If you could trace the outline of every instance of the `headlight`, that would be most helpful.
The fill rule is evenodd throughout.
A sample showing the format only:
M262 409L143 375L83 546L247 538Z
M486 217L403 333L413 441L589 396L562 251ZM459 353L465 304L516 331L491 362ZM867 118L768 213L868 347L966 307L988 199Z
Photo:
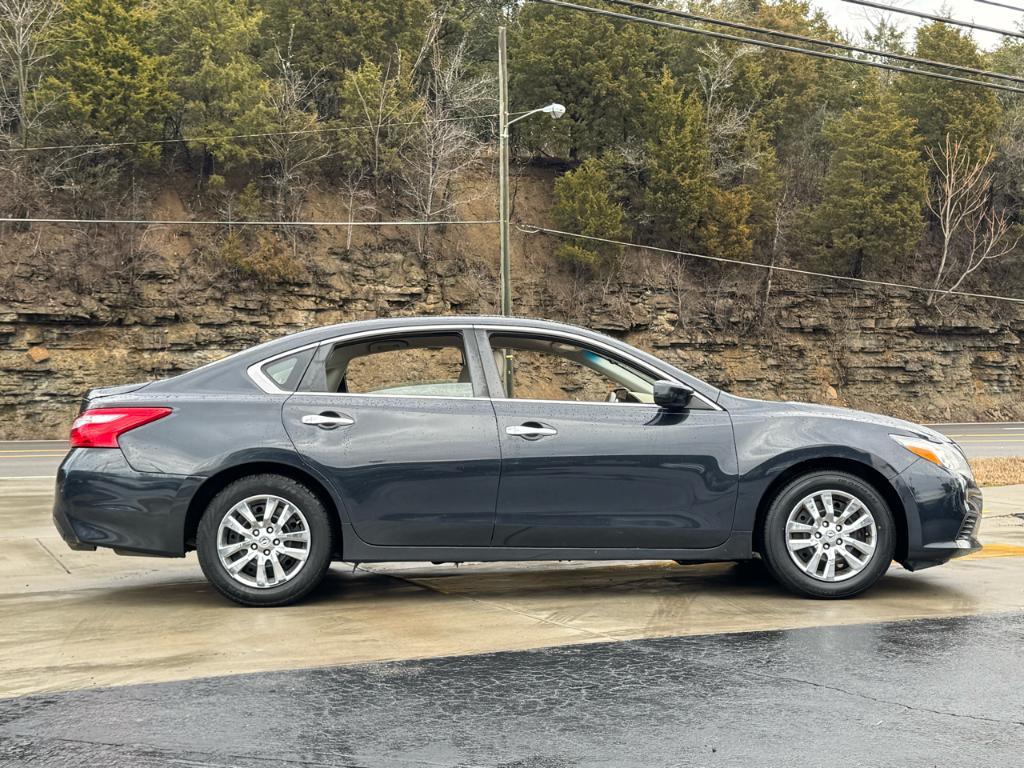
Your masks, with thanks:
M946 469L955 474L974 479L972 471L964 455L954 444L934 442L926 439L899 435L889 435L897 442L909 451L920 457Z

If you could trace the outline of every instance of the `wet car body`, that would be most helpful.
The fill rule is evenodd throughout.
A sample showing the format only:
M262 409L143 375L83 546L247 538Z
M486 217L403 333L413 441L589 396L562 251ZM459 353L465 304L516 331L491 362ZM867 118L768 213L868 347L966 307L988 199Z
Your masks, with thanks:
M82 410L152 406L170 409L169 416L119 435L116 448L72 448L58 472L54 520L65 541L74 549L112 548L119 553L180 557L195 548L199 523L212 498L234 480L256 473L277 473L307 486L330 512L334 558L350 561L469 561L593 559L667 559L698 562L751 559L761 547L760 528L772 498L793 479L822 468L851 474L877 490L893 513L896 541L893 557L912 571L976 551L982 497L972 478L920 458L894 440L894 435L930 441L957 450L944 435L908 422L839 408L749 399L731 395L616 339L572 326L519 318L455 317L370 320L316 329L275 340L171 379L91 391ZM487 334L533 334L581 345L693 390L686 408L661 408L652 404L537 401L505 398ZM333 343L420 333L460 334L473 396L460 397L327 393L313 374ZM266 362L294 356L302 372L283 388L262 374ZM520 423L550 425L555 437L509 438ZM341 412L355 427L319 429L307 420Z

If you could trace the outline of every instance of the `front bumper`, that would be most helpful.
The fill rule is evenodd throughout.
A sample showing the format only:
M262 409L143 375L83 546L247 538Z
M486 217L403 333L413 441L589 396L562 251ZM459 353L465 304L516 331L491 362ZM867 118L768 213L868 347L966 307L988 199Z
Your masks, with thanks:
M73 550L93 550L98 546L112 548L119 553L176 556L185 555L184 535L189 501L202 479L184 476L137 472L129 466L119 449L76 448L70 452L58 470L53 515L54 525L64 540Z
M924 460L918 460L899 476L898 487L907 516L907 541L906 556L899 561L909 570L918 570L940 564L981 550L983 546L979 540L983 501L980 489L972 479L956 476Z

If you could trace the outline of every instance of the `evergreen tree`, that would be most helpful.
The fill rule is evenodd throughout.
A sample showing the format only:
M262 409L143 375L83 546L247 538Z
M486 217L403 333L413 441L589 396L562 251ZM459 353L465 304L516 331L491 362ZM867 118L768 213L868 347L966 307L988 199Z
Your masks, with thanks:
M622 240L627 234L626 210L618 200L612 177L599 158L590 158L578 167L559 178L555 184L555 203L552 214L557 227L565 231L595 237ZM621 253L621 246L581 240L568 240L559 246L556 255L571 264L597 270L606 270L614 267Z
M923 139L922 147L938 148L944 145L946 134L959 141L975 156L981 156L992 143L1000 112L998 100L991 90L967 85L959 85L932 78L904 75L901 85L903 110L917 122L917 131ZM935 22L918 28L916 36L915 55L924 58L977 68L985 68L985 64L974 40L967 35L945 24Z
M176 128L181 135L209 137L260 132L265 129L271 112L266 100L268 85L252 52L259 36L260 15L250 11L245 0L162 0L158 7L154 37L169 73L171 87L176 99L175 110ZM214 160L230 163L254 157L257 147L255 143L212 138L192 143L203 150L206 162L203 172L212 173Z
M528 3L519 15L519 24L509 43L510 58L514 61L510 76L510 101L512 111L532 108L556 101L568 107L565 117L556 122L532 120L516 126L517 135L527 146L539 147L571 159L598 155L607 149L616 147L634 136L644 121L643 109L646 91L660 70L657 36L650 27Z
M922 212L926 194L926 172L912 120L901 114L895 102L877 86L871 89L861 105L844 113L828 127L828 136L833 148L822 199L814 213L814 227L837 269L842 262L855 277L912 257L923 232Z
M677 88L674 78L665 70L659 83L650 92L645 114L649 128L644 146L646 183L642 195L643 218L648 224L648 238L658 246L681 249L694 247L699 224L707 214L711 184L709 151L703 107L695 94L685 94Z
M55 44L52 72L44 83L42 101L53 100L56 105L56 119L78 137L99 142L161 138L163 121L172 100L167 85L165 64L156 56L149 43L153 28L153 16L149 5L137 0L68 0L64 11L62 24L54 36Z
M325 99L319 106L321 113L334 118L337 108L337 88L349 70L355 70L365 63L372 63L386 69L400 58L406 67L412 66L429 33L434 4L429 0L256 0L255 6L263 11L262 35L265 46L271 50L288 51L289 60L309 77L323 77L330 87L324 89Z

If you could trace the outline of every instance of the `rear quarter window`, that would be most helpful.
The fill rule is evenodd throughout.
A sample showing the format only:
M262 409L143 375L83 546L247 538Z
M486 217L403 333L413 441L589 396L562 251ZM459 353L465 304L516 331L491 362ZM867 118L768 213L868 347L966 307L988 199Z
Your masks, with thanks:
M269 362L262 366L261 371L268 378L279 388L286 391L295 391L316 349L310 348Z

